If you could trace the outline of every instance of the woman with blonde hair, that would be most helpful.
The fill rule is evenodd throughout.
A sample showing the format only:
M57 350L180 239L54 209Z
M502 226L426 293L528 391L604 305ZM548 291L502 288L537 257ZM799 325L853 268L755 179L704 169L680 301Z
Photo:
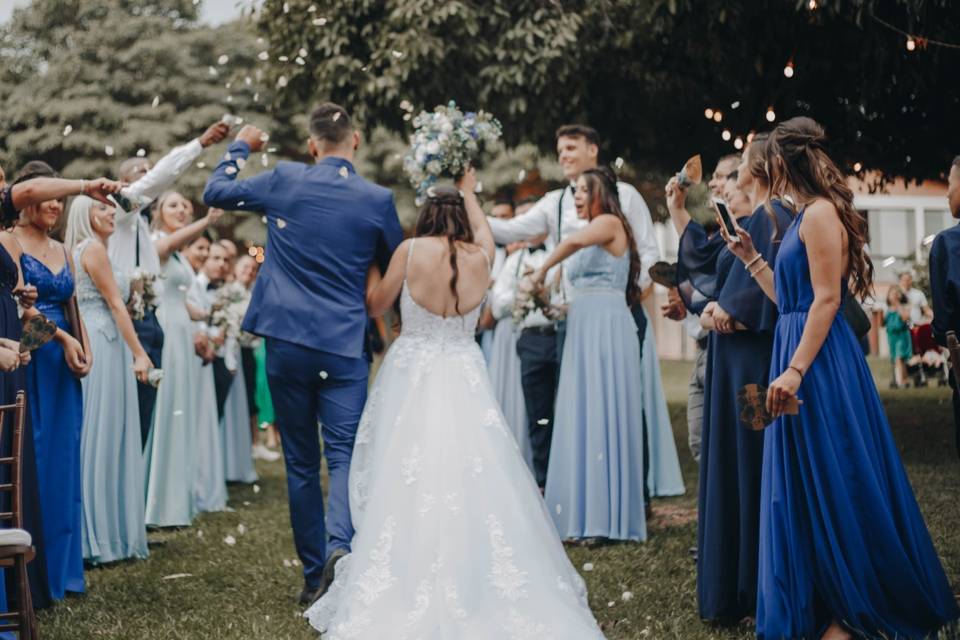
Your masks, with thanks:
M96 355L89 375L83 379L83 426L81 439L82 527L83 556L88 563L99 564L130 558L145 558L148 554L144 517L143 468L137 381L146 382L153 365L137 336L125 303L130 289L129 275L113 269L107 251L107 244L115 228L115 207L79 195L71 203L64 242L77 267L76 292L80 312L88 329L91 349Z

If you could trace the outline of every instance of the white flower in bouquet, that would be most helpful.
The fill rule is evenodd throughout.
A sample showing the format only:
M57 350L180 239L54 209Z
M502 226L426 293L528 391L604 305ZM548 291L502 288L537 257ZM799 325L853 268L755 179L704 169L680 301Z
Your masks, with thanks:
M143 320L147 311L152 311L156 309L158 297L155 285L159 276L153 273L145 271L138 267L130 275L130 294L128 300L127 307L132 319L137 320Z
M148 383L155 388L159 386L163 378L164 374L163 369L153 368L148 373Z
M411 149L405 157L403 165L412 185L417 190L417 202L421 203L427 191L442 177L457 179L463 174L467 166L476 164L482 154L498 143L502 134L501 124L490 114L482 111L463 113L452 100L448 105L436 107L432 112L421 112L413 121L415 130L411 138Z
M239 340L241 333L241 325L249 303L250 295L246 288L235 282L226 284L217 290L214 301L211 307L210 325L220 330L225 339L234 338Z

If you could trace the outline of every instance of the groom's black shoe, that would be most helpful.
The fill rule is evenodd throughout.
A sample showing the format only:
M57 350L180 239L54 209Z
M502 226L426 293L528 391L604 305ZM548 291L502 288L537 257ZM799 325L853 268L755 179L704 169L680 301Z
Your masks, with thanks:
M321 591L321 587L310 587L309 585L305 585L299 596L298 601L301 606L309 606L318 598Z
M343 549L336 549L331 554L324 566L321 584L314 596L311 604L322 597L334 583L335 575L336 563L348 553Z

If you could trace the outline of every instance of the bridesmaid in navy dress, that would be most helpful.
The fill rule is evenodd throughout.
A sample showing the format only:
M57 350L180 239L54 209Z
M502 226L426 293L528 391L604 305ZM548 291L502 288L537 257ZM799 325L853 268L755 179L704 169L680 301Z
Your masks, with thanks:
M760 487L764 433L748 429L741 423L737 392L748 384L767 386L777 308L725 247L716 259L715 301L706 306L700 322L710 330L706 368L699 495L697 595L701 618L731 625L754 617L756 609ZM765 177L763 148L767 137L760 133L744 152L735 193L727 197L728 201L748 195L754 213L739 220L755 240L757 251L773 265L782 236L793 218L778 200L771 203L769 214L765 206L770 188Z
M758 258L749 234L740 230L742 242L727 245L745 264L768 296L777 300L780 314L776 325L767 406L778 419L766 430L760 511L760 539L757 638L927 638L956 623L960 613L909 484L872 377L856 337L839 308L848 286L859 296L871 288L872 267L863 250L867 220L854 209L844 175L826 154L823 129L810 118L800 117L780 123L771 136L766 154L774 192L792 197L801 211L786 233L778 255L775 276L764 260ZM788 400L796 395L802 402L798 415L782 415Z
M34 608L48 607L51 600L46 568L46 560L32 425L28 414L25 424L21 469L22 475L21 491L24 526L31 535L37 557L27 566ZM7 229L17 221L19 214L18 210L51 198L59 198L85 190L102 198L104 194L116 191L120 184L103 179L92 181L67 180L45 177L32 179L23 175L13 188L0 188L0 228ZM17 298L25 309L32 307L36 298L36 288L24 285L18 264L21 253L19 244L9 231L0 231L0 337L15 341L20 341L21 325L17 310ZM11 372L0 372L0 405L14 402L16 393L26 388L26 367L20 367ZM4 451L8 450L10 429L5 429Z
M84 583L81 528L80 441L82 421L82 392L79 378L88 372L92 359L77 340L71 336L64 305L70 300L74 290L71 260L63 246L46 235L63 212L63 203L56 198L22 209L19 224L13 231L23 250L20 260L24 281L37 287L38 297L35 308L60 327L56 338L34 352L26 373L26 387L33 430L49 584L52 598L61 600L67 592L84 592Z

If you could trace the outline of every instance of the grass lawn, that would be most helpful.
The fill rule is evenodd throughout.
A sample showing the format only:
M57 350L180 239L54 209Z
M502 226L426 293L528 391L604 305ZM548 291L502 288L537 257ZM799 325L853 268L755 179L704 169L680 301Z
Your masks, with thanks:
M128 639L268 639L291 640L316 638L294 602L302 583L290 532L282 463L260 464L261 482L255 487L231 487L230 494L233 512L203 515L192 528L150 535L164 543L153 548L150 560L89 570L86 596L71 598L39 614L41 635L47 640ZM656 502L657 517L651 522L648 542L595 549L571 549L570 556L578 569L590 561L595 569L583 573L589 587L591 605L609 638L743 639L752 637L749 629L715 629L699 622L695 601L695 568L687 549L695 544L696 467L686 446L685 386L691 363L663 362L664 381L688 492L686 496ZM949 390L934 388L888 392L889 365L874 361L873 366L893 429L917 496L955 591L960 591L960 509L956 508L960 487L960 469L953 443ZM228 535L235 539L233 546L224 542ZM632 600L622 598L626 591L633 592Z

